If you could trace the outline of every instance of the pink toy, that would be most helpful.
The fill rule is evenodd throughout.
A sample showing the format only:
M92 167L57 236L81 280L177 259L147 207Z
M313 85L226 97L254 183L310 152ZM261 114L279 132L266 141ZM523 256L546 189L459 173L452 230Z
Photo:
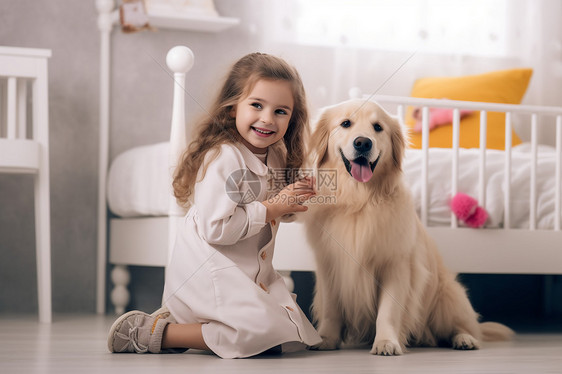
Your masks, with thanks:
M437 127L442 125L451 124L453 120L453 110L444 108L429 108L429 129L430 131ZM415 108L412 115L416 122L413 128L414 132L422 132L422 112L421 108ZM471 114L473 112L470 110L460 110L460 117L461 119Z
M479 228L483 226L488 218L488 214L486 210L479 206L477 200L468 195L462 193L458 193L451 199L451 208L454 214L469 227L474 228Z

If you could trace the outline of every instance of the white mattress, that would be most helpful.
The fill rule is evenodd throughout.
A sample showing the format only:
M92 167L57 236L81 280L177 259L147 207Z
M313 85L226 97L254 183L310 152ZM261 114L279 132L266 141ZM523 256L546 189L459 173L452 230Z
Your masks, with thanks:
M140 147L129 150L118 156L111 165L108 178L108 204L113 213L122 217L159 216L167 214L171 193L168 165L168 142ZM428 218L430 226L450 225L451 211L449 206L451 186L452 158L450 149L430 149L429 158L429 214ZM530 172L530 144L522 144L512 149L511 228L529 228ZM554 227L554 216L555 182L553 177L555 170L555 152L552 147L540 146L537 170L537 228L547 228ZM504 151L489 150L487 154L486 169L486 209L490 215L486 227L499 227L503 226L505 185L504 180ZM478 177L479 151L475 149L461 149L459 156L459 176L458 191L478 198ZM404 171L406 182L411 188L419 215L420 209L422 152L418 150L407 150L404 165Z
M172 193L168 165L168 158L169 142L165 142L157 144L133 148L117 156L110 166L108 176L107 197L110 210L115 214L122 217L157 216L167 215L170 199Z

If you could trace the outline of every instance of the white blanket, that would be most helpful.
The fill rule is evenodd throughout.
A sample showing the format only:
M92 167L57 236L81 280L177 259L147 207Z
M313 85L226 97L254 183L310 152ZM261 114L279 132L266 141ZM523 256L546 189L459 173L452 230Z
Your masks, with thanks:
M151 216L167 215L171 193L168 165L168 142L131 149L118 156L111 165L108 178L108 204L113 213L122 217ZM428 175L429 211L428 220L430 226L450 225L451 215L449 204L451 197L452 154L450 149L436 149L430 149ZM531 151L531 144L522 144L512 149L511 220L511 228L529 228ZM552 147L540 146L537 168L537 228L550 228L554 227L555 171L555 152ZM485 207L490 215L485 227L503 227L505 186L504 175L504 165L505 159L503 151L489 150L486 157L486 202ZM458 191L478 198L478 177L479 151L475 149L461 149L459 153L459 174ZM406 182L411 188L419 215L420 211L422 155L421 150L407 150L403 167Z

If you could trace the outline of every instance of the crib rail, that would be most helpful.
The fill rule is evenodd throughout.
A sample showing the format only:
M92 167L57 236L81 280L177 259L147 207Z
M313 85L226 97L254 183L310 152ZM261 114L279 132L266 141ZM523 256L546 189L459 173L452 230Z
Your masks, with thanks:
M393 104L397 106L397 115L404 120L405 106L416 106L422 108L422 169L421 210L420 217L424 225L428 226L428 173L429 151L429 108L444 108L453 110L452 169L452 181L451 197L458 192L459 164L460 110L465 109L476 111L480 113L480 131L478 185L478 200L480 205L485 206L486 200L486 144L487 116L489 112L498 112L505 113L505 146L504 179L505 186L503 227L505 231L511 229L510 217L512 174L512 119L514 114L531 115L531 165L529 178L530 182L529 207L530 212L529 221L529 230L536 230L537 216L537 188L538 137L539 115L555 121L555 131L556 163L553 171L555 182L554 231L561 231L562 195L562 108L558 107L520 105L474 102L468 102L440 99L428 99L375 95L369 99L382 104ZM452 228L458 227L458 221L452 212L451 223Z

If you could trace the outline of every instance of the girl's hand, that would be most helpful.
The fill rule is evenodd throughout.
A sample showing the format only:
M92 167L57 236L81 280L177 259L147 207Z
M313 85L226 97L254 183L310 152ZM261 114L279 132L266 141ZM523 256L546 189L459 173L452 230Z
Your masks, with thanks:
M298 212L303 212L309 209L301 204L316 194L314 189L315 181L315 177L305 177L305 178L285 187L278 194L261 203L267 208L266 218L266 222L269 222L283 215Z

